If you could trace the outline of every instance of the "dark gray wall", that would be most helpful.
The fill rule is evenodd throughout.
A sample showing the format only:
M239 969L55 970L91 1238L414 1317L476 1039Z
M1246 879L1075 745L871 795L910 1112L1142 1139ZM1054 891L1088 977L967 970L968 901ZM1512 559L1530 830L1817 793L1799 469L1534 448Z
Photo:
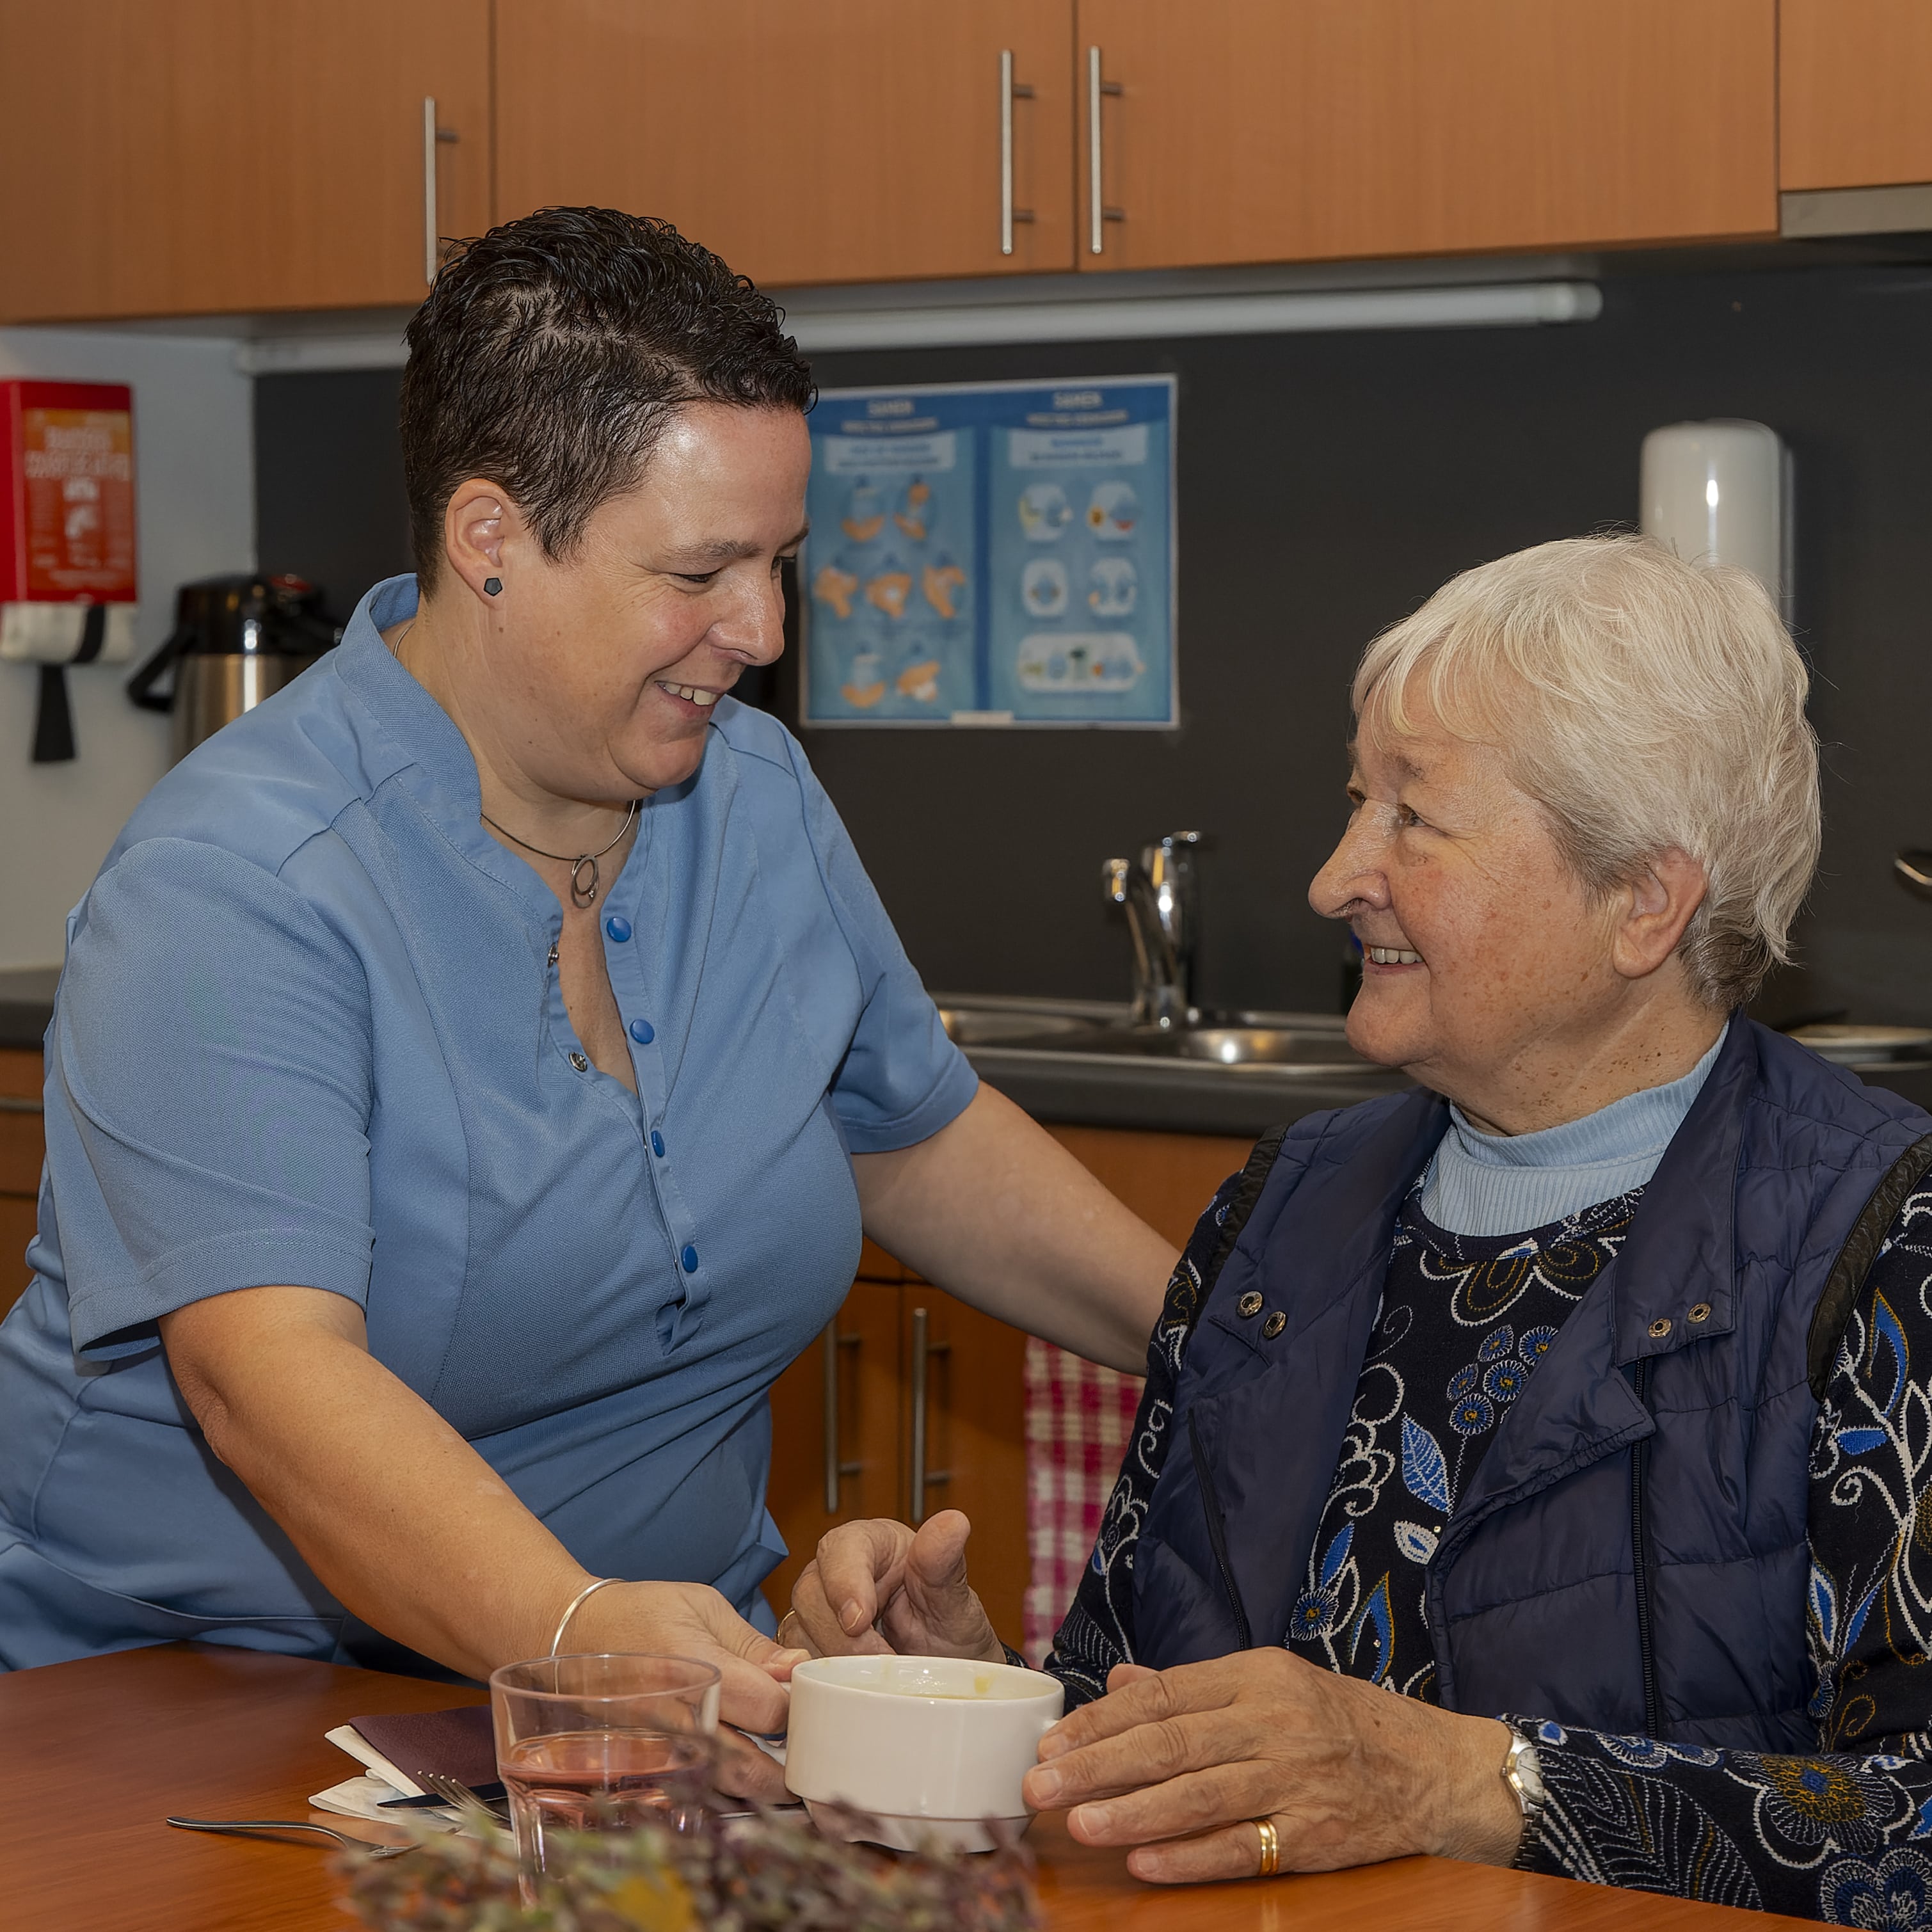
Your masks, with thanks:
M1173 733L824 730L807 745L928 982L950 988L1114 996L1126 987L1126 938L1099 895L1099 862L1169 828L1195 826L1210 836L1202 996L1222 1006L1333 1006L1341 935L1309 912L1304 893L1340 825L1347 680L1361 644L1456 570L1522 545L1632 521L1640 440L1650 427L1690 416L1747 416L1771 423L1795 448L1798 490L1798 624L1818 676L1814 716L1827 747L1826 867L1803 930L1804 970L1782 977L1764 1003L1774 1016L1844 1006L1868 1019L1932 1020L1932 908L1906 900L1888 877L1894 848L1932 841L1932 766L1923 719L1932 498L1932 274L1922 268L1831 268L1609 280L1600 320L1568 328L1306 336L823 357L823 386L1174 370L1178 376L1181 728ZM261 562L318 578L346 605L374 577L407 566L394 435L393 375L264 378L257 386Z

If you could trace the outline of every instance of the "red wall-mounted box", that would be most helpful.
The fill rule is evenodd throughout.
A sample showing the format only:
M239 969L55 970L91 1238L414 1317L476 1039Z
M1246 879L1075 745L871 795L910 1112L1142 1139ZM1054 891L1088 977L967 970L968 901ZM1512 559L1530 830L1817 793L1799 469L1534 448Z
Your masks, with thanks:
M0 382L0 603L128 603L136 599L132 395L128 386L21 380Z

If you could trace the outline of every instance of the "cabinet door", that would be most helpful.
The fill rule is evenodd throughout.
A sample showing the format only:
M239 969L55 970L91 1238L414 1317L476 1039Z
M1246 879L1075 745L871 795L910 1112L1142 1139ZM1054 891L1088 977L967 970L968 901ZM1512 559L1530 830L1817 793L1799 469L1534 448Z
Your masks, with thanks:
M44 0L9 8L0 92L0 320L23 320L417 303L425 290L427 146L434 154L440 233L472 236L488 224L490 0L334 0L326 8L242 0ZM425 143L425 99L453 140Z
M900 1445L900 1288L862 1279L856 1283L836 1320L780 1377L771 1391L774 1442L766 1503L791 1552L764 1586L767 1600L780 1616L789 1607L792 1585L812 1559L819 1538L836 1523L863 1517L897 1516L902 1466Z
M1780 41L1780 185L1787 190L1932 182L1932 8L1922 0L1782 0Z
M1244 1167L1253 1143L1246 1138L1154 1132L1057 1125L1047 1130L1117 1198L1178 1248L1184 1246L1222 1181Z
M38 1109L42 1083L42 1057L38 1052L0 1048L0 1317L3 1317L26 1287L30 1277L22 1256L36 1227L37 1199L44 1154L43 1118Z
M497 0L497 212L504 219L548 205L595 203L668 218L744 274L771 285L996 274L1072 266L1072 0L975 0L971 6L910 6L896 0ZM1011 254L1001 250L1001 51L1013 54L1013 79L1033 93L1012 102L1013 199L1034 218L1014 224Z
M903 1520L915 1523L943 1509L958 1508L972 1520L968 1574L996 1629L1007 1643L1018 1644L1028 1570L1024 1430L1024 1335L944 1293L922 1285L906 1288L904 1337L906 1484Z
M1082 267L1108 268L1558 248L1775 232L1775 0L1078 0L1082 170L1078 257ZM1094 253L1089 59L1100 49L1102 85L1099 201L1120 216L1098 223L1100 252Z

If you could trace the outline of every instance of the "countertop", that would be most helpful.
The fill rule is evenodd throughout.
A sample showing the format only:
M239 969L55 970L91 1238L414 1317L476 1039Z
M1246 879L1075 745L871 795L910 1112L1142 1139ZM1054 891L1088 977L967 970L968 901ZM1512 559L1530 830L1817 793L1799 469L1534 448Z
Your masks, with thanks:
M1228 1067L1205 1062L1138 1060L1130 1057L1060 1053L1030 1048L972 1046L967 1057L982 1078L1038 1119L1058 1124L1249 1136L1322 1109L1345 1106L1406 1084L1394 1072L1329 1078L1263 1064ZM0 1048L39 1051L50 1020L58 968L0 970ZM1932 1112L1932 1067L1860 1070L1868 1083L1886 1087Z
M967 1055L982 1078L1040 1120L1058 1124L1251 1136L1322 1109L1346 1106L1408 1084L1398 1073L1323 1079L1298 1077L1266 1066L1222 1067L1204 1063L1145 1064L1118 1058L974 1048ZM1868 1084L1888 1088L1932 1113L1932 1067L1863 1067L1855 1070Z

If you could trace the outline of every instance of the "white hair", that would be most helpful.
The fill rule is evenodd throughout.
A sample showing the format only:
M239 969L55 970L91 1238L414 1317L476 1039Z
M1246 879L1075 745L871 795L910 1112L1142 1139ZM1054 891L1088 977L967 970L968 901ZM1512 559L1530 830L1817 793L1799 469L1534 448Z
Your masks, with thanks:
M1462 573L1367 646L1351 693L1358 722L1376 733L1412 730L1406 704L1423 698L1444 730L1502 751L1518 788L1542 808L1560 851L1588 892L1606 893L1674 848L1702 864L1708 886L1677 949L1693 992L1710 1006L1726 1011L1754 996L1772 966L1790 961L1789 931L1814 875L1821 837L1816 739L1804 712L1809 681L1802 659L1762 586L1742 570L1690 565L1648 538L1622 536L1546 542Z

